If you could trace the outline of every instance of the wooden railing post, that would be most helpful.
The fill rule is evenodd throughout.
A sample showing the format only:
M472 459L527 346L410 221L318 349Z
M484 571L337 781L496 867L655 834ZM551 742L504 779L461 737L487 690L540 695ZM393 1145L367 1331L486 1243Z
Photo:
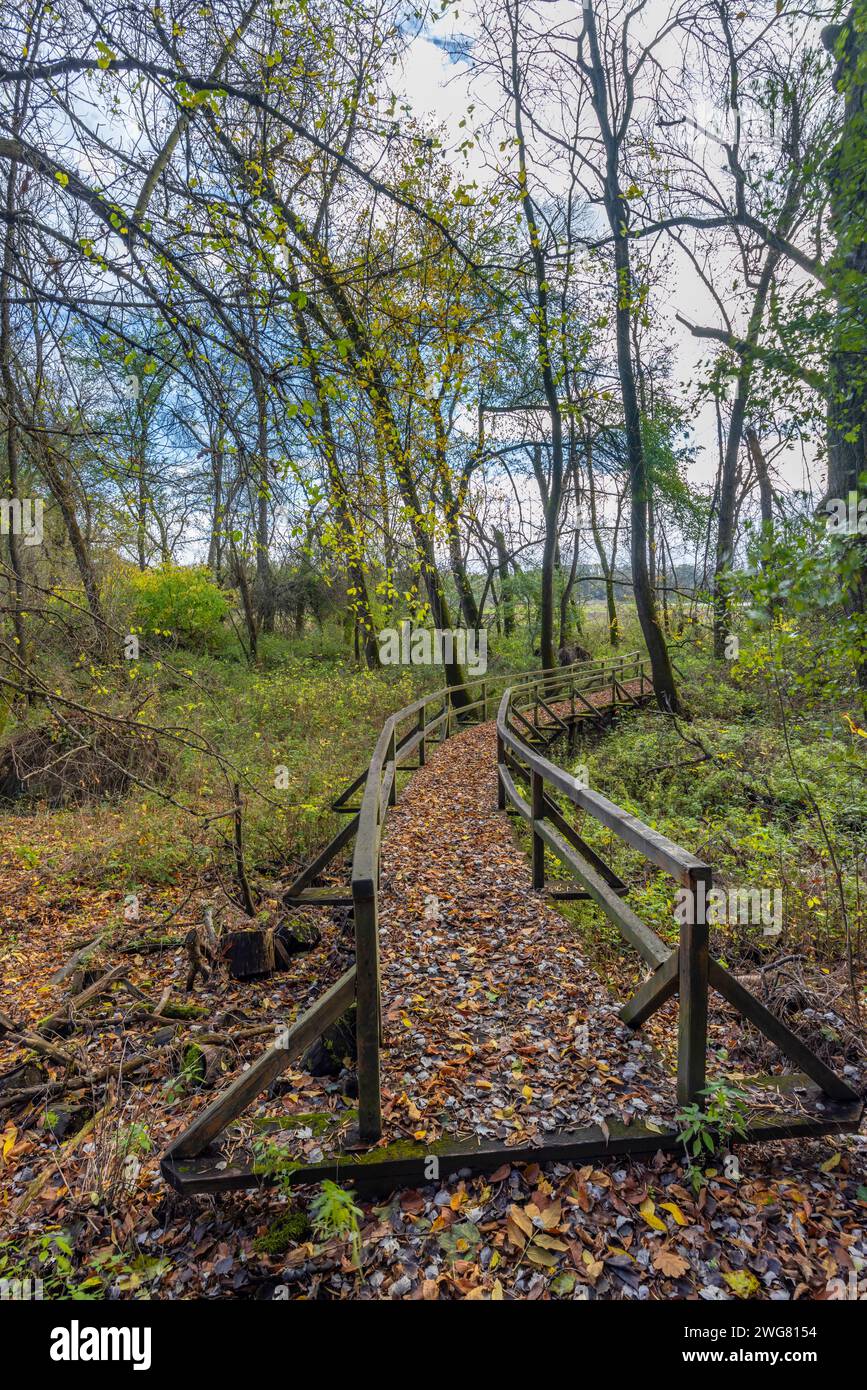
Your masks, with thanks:
M392 771L392 777L388 797L388 805L395 805L397 802L397 777L395 725L392 725L388 746L386 765L391 765Z
M425 765L426 761L426 740L424 731L426 722L426 705L422 705L418 717L418 732L420 736L418 747L418 761L420 767Z
M506 793L504 784L500 775L500 768L505 765L506 755L504 742L499 732L497 734L497 805L499 810L506 810Z
M544 819L544 784L542 775L531 769L531 780L533 829L532 850L532 881L534 889L543 889L545 881L545 865L544 861L545 845L543 840L536 830L535 821Z
M686 918L680 926L677 1097L680 1104L703 1103L701 1093L705 1086L707 1037L709 953L708 944L707 895L713 881L710 869L689 870L689 895Z
M359 1133L362 1140L374 1142L381 1137L382 1129L380 1083L380 1045L381 1023L377 886L371 882L356 883L353 888L356 952L356 1032L359 1115Z
M482 708L483 706L482 722L487 722L488 716L488 703L487 682L483 680L482 685Z

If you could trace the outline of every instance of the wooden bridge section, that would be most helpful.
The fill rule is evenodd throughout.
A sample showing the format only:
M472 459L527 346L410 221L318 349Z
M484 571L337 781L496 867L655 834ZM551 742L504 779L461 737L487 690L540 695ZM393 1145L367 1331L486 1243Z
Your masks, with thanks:
M652 699L653 688L646 662L634 652L614 659L446 688L415 701L386 720L367 769L338 797L333 809L348 816L345 825L298 876L285 895L288 903L352 905L355 926L356 964L199 1114L164 1155L161 1167L166 1180L182 1193L209 1192L259 1185L272 1177L250 1157L228 1159L215 1145L224 1131L307 1047L355 1003L359 1113L357 1143L321 1163L295 1168L291 1181L309 1184L330 1176L369 1192L427 1180L430 1145L402 1145L400 1156L375 1150L382 1135L380 1068L382 1025L379 906L381 841L388 810L398 799L398 776L424 765L429 746L496 712L499 807L524 819L532 836L532 887L545 889L546 854L552 856L575 884L574 890L552 889L552 897L591 898L650 967L652 975L620 1012L623 1020L635 1029L676 994L679 1002L677 1089L679 1103L702 1102L706 1066L708 998L712 988L761 1031L800 1069L795 1076L766 1078L775 1089L795 1088L813 1105L798 1112L765 1114L749 1126L743 1143L857 1128L863 1108L858 1095L711 955L705 903L712 881L712 868L581 782L546 756L559 741ZM523 1148L496 1141L449 1141L435 1144L437 1173L495 1170L504 1160L582 1163L590 1158L678 1149L678 1130L625 1126L612 1118L609 1122L544 1136ZM569 818L569 806L594 818L682 886L689 906L674 949L645 924L625 900L629 887L580 836ZM355 838L350 881L345 890L318 886L316 881Z

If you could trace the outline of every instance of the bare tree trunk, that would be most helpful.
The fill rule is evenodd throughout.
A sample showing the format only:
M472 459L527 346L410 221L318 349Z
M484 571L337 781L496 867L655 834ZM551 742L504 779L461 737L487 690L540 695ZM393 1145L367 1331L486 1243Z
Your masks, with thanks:
M630 552L633 589L638 615L650 659L656 697L661 708L674 712L679 709L675 680L667 646L658 618L648 567L648 479L630 337L633 291L629 238L630 203L622 195L619 182L620 141L626 136L622 121L615 132L610 119L606 73L600 50L594 11L589 5L583 12L590 53L589 75L592 99L605 151L604 199L614 247L617 363L621 389L629 466L631 510Z
M843 53L834 76L837 89L846 95L841 139L831 159L830 195L832 224L837 241L836 258L838 269L831 275L831 288L837 299L835 342L829 365L828 428L828 496L848 501L851 492L857 495L867 468L867 332L863 305L867 291L867 218L864 205L864 169L867 158L867 22L864 0L855 0L843 24L823 30L823 40L829 51ZM845 605L849 613L862 618L867 611L867 537L857 534L837 543L856 550L854 566L846 555L841 556ZM862 644L860 659L856 661L857 676L867 710L867 655Z
M540 635L540 658L543 669L554 667L556 660L554 645L554 586L555 556L562 496L564 462L561 412L552 360L548 308L549 294L547 269L534 202L529 192L525 138L523 124L522 82L518 54L518 26L519 2L515 0L514 8L507 6L511 37L511 80L522 206L528 233L535 285L538 361L546 403L551 423L550 469L544 506L545 535L541 570Z
M10 288L14 265L14 246L15 224L13 216L18 165L11 159L6 184L6 211L2 273L0 277L0 365L4 396L4 411L6 418L6 458L10 495L13 499L19 495L19 439L14 406L14 376L12 366L12 342L10 304ZM22 613L24 600L24 579L20 538L11 524L7 536L10 566L13 575L11 601L13 624L20 659L24 661L26 652L24 625Z

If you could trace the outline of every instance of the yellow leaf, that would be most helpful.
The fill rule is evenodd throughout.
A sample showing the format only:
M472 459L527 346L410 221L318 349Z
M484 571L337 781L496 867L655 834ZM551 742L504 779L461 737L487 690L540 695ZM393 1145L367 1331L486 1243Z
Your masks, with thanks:
M689 1223L676 1203L672 1202L660 1203L661 1209L668 1211L673 1217L678 1226L687 1226Z
M491 1301L503 1301L504 1299L503 1287L499 1279L496 1279L491 1290Z
M655 1214L655 1205L651 1198L647 1197L640 1207L640 1213L646 1222L652 1229L663 1232L667 1229L664 1222Z
M521 1093L524 1098L528 1102L532 1100L533 1096L533 1091L529 1085L525 1085L522 1089Z
M17 1130L15 1126L10 1126L4 1132L3 1139L2 1154L0 1157L4 1163L11 1153L13 1151L17 1137Z
M827 1173L833 1170L841 1162L841 1151L837 1150L831 1157L820 1165L820 1170Z
M749 1271L741 1270L739 1271L725 1273L724 1278L736 1295L742 1298L750 1298L759 1289L759 1280Z

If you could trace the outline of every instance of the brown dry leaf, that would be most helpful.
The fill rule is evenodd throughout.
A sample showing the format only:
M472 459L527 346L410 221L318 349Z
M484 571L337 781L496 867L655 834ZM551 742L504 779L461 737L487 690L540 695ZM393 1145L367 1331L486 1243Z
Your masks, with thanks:
M539 1219L544 1230L549 1231L557 1227L560 1223L562 1212L562 1206L561 1201L557 1200L553 1202L541 1212Z
M537 1233L534 1238L534 1245L540 1246L546 1249L564 1252L569 1248L567 1244L555 1237L541 1233Z
M534 1264L546 1268L552 1268L556 1266L558 1262L556 1255L533 1244L526 1252L526 1258Z
M534 1232L533 1222L530 1216L523 1210L514 1203L509 1208L508 1215L511 1220L518 1228L523 1233L526 1238L531 1238Z
M689 1270L689 1263L669 1247L664 1245L655 1255L653 1261L653 1267L668 1277L679 1279Z

